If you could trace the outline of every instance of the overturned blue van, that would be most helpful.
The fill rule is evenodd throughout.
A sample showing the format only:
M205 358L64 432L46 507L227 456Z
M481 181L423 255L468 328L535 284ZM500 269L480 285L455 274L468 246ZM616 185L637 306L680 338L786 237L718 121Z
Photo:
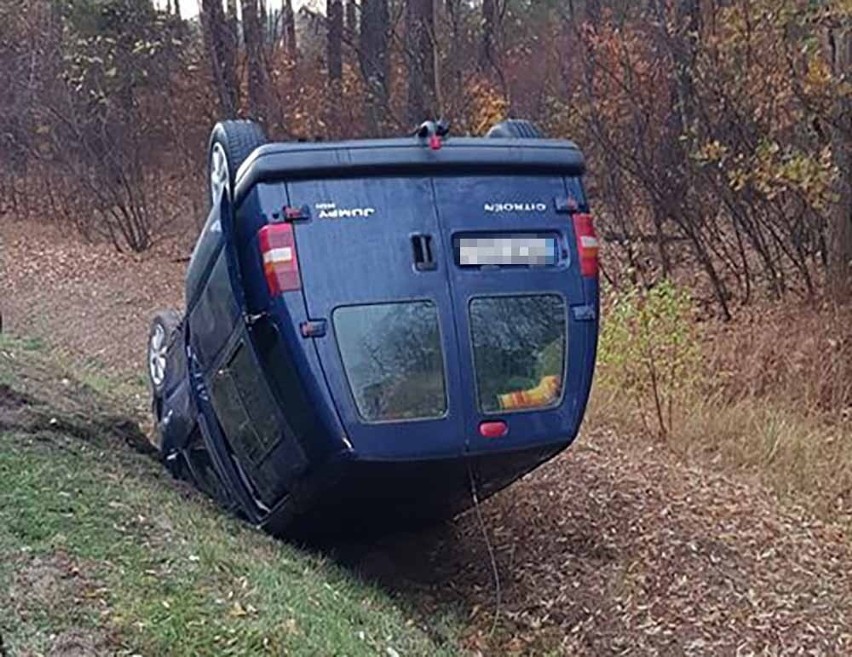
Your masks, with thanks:
M528 122L506 121L482 138L448 138L445 126L427 123L411 138L330 143L267 143L256 123L226 120L215 127L209 148L211 209L187 269L185 313L161 312L152 321L147 354L159 453L171 470L189 479L248 520L276 534L395 527L449 517L502 488L566 448L577 435L591 388L598 330L598 245L582 183L584 158L572 142L542 138Z

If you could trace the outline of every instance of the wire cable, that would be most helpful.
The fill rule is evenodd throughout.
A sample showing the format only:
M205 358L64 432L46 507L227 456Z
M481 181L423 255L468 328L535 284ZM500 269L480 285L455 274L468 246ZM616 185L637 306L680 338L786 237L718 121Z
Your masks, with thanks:
M474 475L470 464L467 466L474 509L478 524L486 545L491 567L495 590L495 607L493 620L491 629L489 633L489 638L493 636L497 628L501 607L502 599L501 582L495 554L480 507L479 499Z

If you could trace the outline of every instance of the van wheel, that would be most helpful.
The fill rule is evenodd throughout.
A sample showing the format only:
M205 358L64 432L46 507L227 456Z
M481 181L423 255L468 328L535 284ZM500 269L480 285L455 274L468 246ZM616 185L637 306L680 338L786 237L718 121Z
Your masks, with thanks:
M514 138L537 139L545 138L543 134L531 121L520 119L507 119L493 126L485 136L489 138Z
M257 147L264 145L268 141L260 125L252 120L226 120L216 124L211 132L208 151L208 186L211 205L218 204L223 192L228 192L229 199L233 197L235 175L240 166Z
M165 387L168 364L168 349L173 340L181 322L181 316L177 311L171 310L157 312L152 322L148 338L148 377L155 403L162 397Z

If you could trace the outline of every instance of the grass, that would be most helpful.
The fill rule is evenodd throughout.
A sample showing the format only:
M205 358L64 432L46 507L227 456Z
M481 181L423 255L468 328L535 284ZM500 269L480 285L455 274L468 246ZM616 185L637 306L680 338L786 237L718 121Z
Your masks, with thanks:
M588 421L616 428L621 435L654 435L688 459L709 462L720 469L756 478L786 501L802 504L823 517L852 521L852 317L829 310L816 311L811 307L792 307L782 312L762 309L731 324L693 324L691 303L685 297L675 309L659 304L652 294L640 299L629 297L616 299L615 310L606 315L601 338L601 352ZM661 427L654 410L654 385L666 411L665 426ZM671 350L672 335L683 334L690 349ZM644 313L651 313L655 323L635 321ZM653 366L657 375L656 385L650 375Z
M723 469L756 475L783 499L804 503L822 516L848 515L852 482L852 427L828 422L818 416L806 414L779 403L751 398L723 404L711 399L695 400L681 421L679 430L675 437L675 447L690 455L697 453L716 461Z
M717 397L693 394L680 400L675 412L671 430L665 438L666 445L690 461L709 463L718 469L755 478L785 501L804 505L822 517L840 519L850 516L852 498L852 427L832 422L816 414L805 413L771 399L750 397L728 402ZM646 426L633 409L636 403L634 398L620 390L598 386L590 403L588 421L591 425L615 427L624 436L645 434Z
M153 460L128 448L109 428L115 410L94 386L70 379L34 346L2 338L0 342L0 381L8 387L0 392L0 633L10 654L47 652L63 642L83 647L83 654L99 651L122 654L167 655L335 655L454 654L452 628L440 646L393 600L330 561L268 537L222 512L200 495L175 483Z

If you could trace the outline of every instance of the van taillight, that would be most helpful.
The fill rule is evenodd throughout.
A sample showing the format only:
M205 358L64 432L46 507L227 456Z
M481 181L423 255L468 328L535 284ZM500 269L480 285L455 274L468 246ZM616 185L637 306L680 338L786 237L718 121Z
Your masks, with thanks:
M597 277L599 266L598 262L599 242L594 228L593 219L590 214L581 213L573 214L573 220L577 243L580 265L580 269L582 277Z
M287 291L299 290L301 285L294 233L292 224L286 223L265 225L258 233L259 244L262 256L264 272L270 294L274 296Z

